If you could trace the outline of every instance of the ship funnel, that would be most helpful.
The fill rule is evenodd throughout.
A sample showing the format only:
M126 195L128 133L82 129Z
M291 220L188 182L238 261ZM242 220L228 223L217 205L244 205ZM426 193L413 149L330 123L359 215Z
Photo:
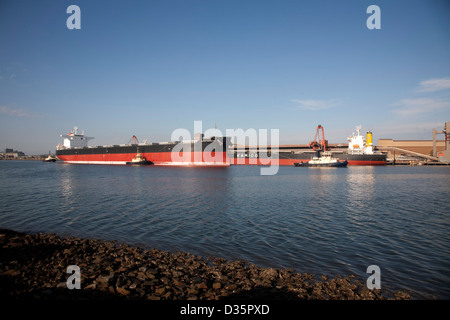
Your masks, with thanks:
M372 138L372 132L370 131L367 132L366 144L367 146L371 146L373 145Z

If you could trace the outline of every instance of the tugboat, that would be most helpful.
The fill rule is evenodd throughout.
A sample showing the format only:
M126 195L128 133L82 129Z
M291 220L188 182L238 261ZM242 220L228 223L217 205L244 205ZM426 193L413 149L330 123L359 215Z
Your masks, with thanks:
M129 162L126 162L127 165L151 165L154 163L152 162L147 160L141 153L137 153L135 157Z
M317 150L315 155L312 160L305 162L301 161L300 163L294 163L294 166L299 167L347 167L348 162L347 160L341 161L337 159L332 157L332 153L330 152L324 152L322 156L320 154L320 150Z
M49 154L48 157L43 160L43 162L55 162L59 159L56 156Z

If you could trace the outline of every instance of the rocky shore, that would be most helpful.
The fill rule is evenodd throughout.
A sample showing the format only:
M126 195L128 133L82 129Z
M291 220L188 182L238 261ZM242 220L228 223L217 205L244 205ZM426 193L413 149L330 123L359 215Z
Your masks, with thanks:
M152 249L145 249L109 241L74 238L62 238L54 234L26 234L0 228L0 297L11 299L117 299L160 300L244 300L252 299L269 300L323 299L328 300L365 300L410 299L409 295L402 292L393 292L387 297L378 290L368 290L365 284L350 276L328 279L325 275L316 280L311 274L300 274L288 269L263 268L241 261L231 261L220 258L204 258L181 252L173 253ZM73 273L67 273L67 267L74 265L80 268L81 290L68 288L68 279L72 285Z

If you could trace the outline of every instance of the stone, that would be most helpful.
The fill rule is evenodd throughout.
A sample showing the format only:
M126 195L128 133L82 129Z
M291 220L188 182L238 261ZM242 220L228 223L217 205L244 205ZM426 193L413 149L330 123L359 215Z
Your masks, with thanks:
M103 275L96 277L96 281L101 284L106 284L110 281L109 280L113 278L113 275L104 275L102 276Z
M130 294L130 293L131 292L126 289L122 287L116 287L116 292L117 292L122 295L127 296Z
M230 285L226 285L225 288L225 289L230 290L235 290L237 289L237 285L235 284L228 284Z
M206 289L209 287L205 284L207 283L202 282L197 284L196 285L197 289Z
M88 285L83 288L88 289L95 290L97 288L97 284L96 283L92 283Z
M137 288L137 284L136 283L132 283L129 287L129 289L134 290Z
M145 280L147 276L144 272L140 271L137 275L136 278L140 280Z
M176 279L174 279L173 282L174 285L178 287L181 287L182 288L186 286L186 284Z
M155 291L155 294L160 295L161 295L166 291L165 287L159 287L161 288L157 288Z

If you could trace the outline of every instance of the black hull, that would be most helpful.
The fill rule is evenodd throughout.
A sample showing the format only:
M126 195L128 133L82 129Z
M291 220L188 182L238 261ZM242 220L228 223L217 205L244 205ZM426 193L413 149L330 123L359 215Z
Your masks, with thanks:
M348 165L386 165L387 154L383 153L369 154L351 154L339 152L332 152L332 157L342 161L348 161ZM312 151L307 151L303 152L278 152L279 165L293 165L294 163L307 162L313 159L317 155ZM253 164L260 160L265 159L274 155L252 151L249 152L233 152L232 157L235 163L245 160L247 162L254 161Z
M138 145L121 145L101 146L66 149L56 149L56 156L75 155L91 155L114 154L130 154L138 152L143 153L171 153L176 147L175 151L192 152L201 151L199 152L207 151L226 152L228 143L228 138L217 138L213 140L205 140L201 142L185 143L176 142L170 143L157 143Z
M338 161L340 162L331 163L313 164L306 162L294 163L294 166L297 167L347 167L348 161Z
M143 161L139 162L126 162L126 165L141 166L149 165L153 165L154 163L150 161Z
M343 161L386 161L387 154L358 154L336 153L332 153L332 156L337 159ZM316 154L313 152L295 153L279 152L279 159L301 159L312 160Z

